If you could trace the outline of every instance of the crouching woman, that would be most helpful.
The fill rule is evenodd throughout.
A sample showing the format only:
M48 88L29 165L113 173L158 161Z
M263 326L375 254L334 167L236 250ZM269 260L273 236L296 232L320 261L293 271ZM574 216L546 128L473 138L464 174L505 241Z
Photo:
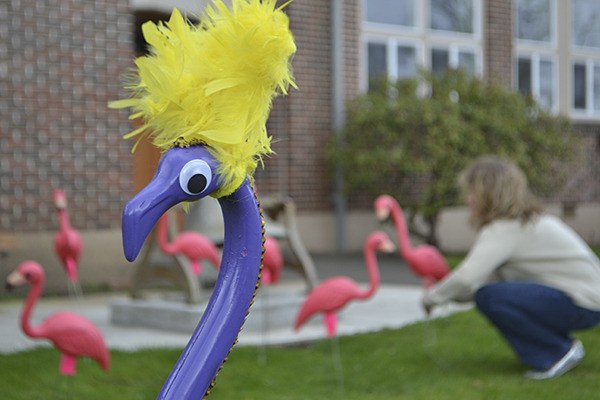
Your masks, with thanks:
M530 192L524 173L512 163L494 156L486 156L476 161L460 174L459 181L465 194L470 213L470 221L478 230L476 241L461 264L444 279L430 289L424 296L423 305L427 313L434 307L452 301L475 301L478 310L495 326L510 345L522 363L533 368L524 375L532 379L545 379L557 377L577 366L585 355L582 343L573 337L572 332L592 328L600 323L600 261L582 238L558 218L544 212L540 203Z

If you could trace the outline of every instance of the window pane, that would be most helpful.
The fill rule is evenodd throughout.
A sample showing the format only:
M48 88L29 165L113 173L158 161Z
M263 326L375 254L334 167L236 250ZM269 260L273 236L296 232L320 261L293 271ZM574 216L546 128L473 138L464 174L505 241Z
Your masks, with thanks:
M600 1L596 0L573 0L572 4L573 32L573 43L574 45L600 48Z
M446 71L448 67L449 61L449 54L448 50L440 49L432 49L431 54L431 68L433 73L442 73Z
M544 61L540 61L540 70L539 83L540 89L539 98L539 102L544 108L551 109L553 105L553 87L554 83L553 76L553 62L546 60Z
M517 21L518 38L528 40L543 41L547 42L551 40L551 25L550 0L518 0Z
M387 74L387 60L386 45L378 43L368 43L367 54L368 52L368 68L369 88L373 88L373 82L382 78Z
M364 5L366 20L370 22L382 23L406 26L415 26L415 0L364 0Z
M417 68L416 51L414 47L404 46L398 46L397 51L397 57L398 61L397 70L397 74L399 79L406 78L411 78L417 76Z
M518 88L519 92L525 95L531 94L532 87L531 80L531 60L527 58L521 58L521 56L518 60L517 76Z
M430 0L431 19L430 26L432 29L466 33L474 33L473 22L474 15L473 4L473 0Z
M459 57L458 62L458 66L465 71L471 75L475 75L476 70L475 61L475 54L471 52L467 52L461 51L458 56Z
M586 109L586 76L585 69L586 69L584 64L574 64L573 69L573 87L574 91L573 96L573 107L576 109Z
M593 71L594 75L593 80L594 84L593 86L594 94L593 99L594 97L594 110L596 111L600 111L600 65L596 65Z

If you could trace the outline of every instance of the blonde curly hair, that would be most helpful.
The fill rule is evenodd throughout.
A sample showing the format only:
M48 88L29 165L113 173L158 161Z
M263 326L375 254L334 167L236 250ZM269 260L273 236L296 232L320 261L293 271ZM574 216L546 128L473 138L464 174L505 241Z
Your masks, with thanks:
M540 201L530 192L526 176L521 169L509 161L493 155L486 155L476 160L459 175L459 182L464 194L471 197L471 209L470 222L479 229L497 219L520 219L524 224L543 211Z

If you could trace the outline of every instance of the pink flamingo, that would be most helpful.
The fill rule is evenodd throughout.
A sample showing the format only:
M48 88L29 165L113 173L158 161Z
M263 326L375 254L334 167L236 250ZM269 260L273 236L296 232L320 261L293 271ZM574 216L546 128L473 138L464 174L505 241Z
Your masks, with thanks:
M77 314L69 312L60 312L54 313L37 326L31 326L30 321L32 310L43 289L45 278L44 270L36 261L23 261L16 270L9 275L6 281L7 288L11 288L22 284L29 283L31 287L21 314L21 328L26 335L32 338L44 338L50 340L61 354L59 370L62 375L74 375L76 371L76 365L77 357L89 357L97 361L103 370L108 372L110 367L110 354L106 346L101 332L91 321Z
M55 235L54 239L55 251L62 263L69 280L73 285L78 285L78 263L83 247L79 232L70 225L69 217L66 210L67 202L64 190L56 189L53 195L55 204L58 214L59 226L59 230Z
M389 253L395 251L395 246L384 232L377 231L370 234L365 242L363 251L370 282L368 289L362 290L353 279L342 276L332 277L322 282L312 290L301 307L295 322L294 329L298 330L313 315L320 312L324 313L324 322L328 337L336 336L337 326L337 312L353 299L367 299L374 295L379 285L379 273L375 251L377 250Z
M281 278L281 274L283 267L284 259L279 245L277 241L274 237L265 235L264 248L260 285L269 286L278 283ZM263 307L261 307L262 314L261 338L266 336L268 332L269 321L268 316L269 311L268 302L268 290L263 293ZM266 364L266 346L263 339L263 341L259 355L259 360L262 364Z
M181 231L170 243L168 239L168 211L159 220L157 233L159 246L163 252L169 255L183 254L190 261L193 274L197 276L201 274L202 270L202 260L208 259L214 267L218 269L220 261L217 248L206 236L194 231Z
M280 247L276 239L267 235L265 238L264 248L265 248L263 261L262 278L261 283L267 286L279 282L284 262Z
M374 205L376 216L380 221L384 221L391 215L394 223L398 240L401 255L416 274L424 279L424 283L427 288L447 275L449 271L449 267L446 260L436 247L426 244L413 247L410 242L404 215L401 208L396 200L392 197L388 195L381 195L375 200Z

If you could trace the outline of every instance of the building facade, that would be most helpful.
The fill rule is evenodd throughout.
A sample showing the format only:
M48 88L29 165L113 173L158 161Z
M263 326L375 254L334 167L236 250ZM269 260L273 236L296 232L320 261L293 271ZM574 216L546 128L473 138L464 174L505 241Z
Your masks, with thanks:
M595 208L600 201L600 2L591 0L329 0L295 0L285 8L299 49L292 62L298 89L275 101L268 127L276 153L255 176L260 194L282 194L293 198L299 211L301 233L312 251L358 250L366 234L377 226L366 203L340 197L334 169L327 162L327 147L343 123L345 101L368 89L369 77L385 73L394 79L414 75L420 66L433 70L461 67L480 77L531 94L549 110L571 117L587 145L584 165L573 171L565 190L548 201L559 206L556 212L586 210L572 221L577 225L580 219L599 225ZM0 3L0 241L0 248L11 249L11 261L29 254L56 264L51 255L51 235L57 226L51 191L61 186L67 194L72 225L84 232L89 264L111 251L111 264L122 265L119 230L122 205L135 193L134 167L151 175L156 162L130 154L131 144L121 137L132 128L126 113L107 109L108 101L124 97L122 84L136 54L136 33L145 15L170 15L163 2L151 0L59 0L11 0ZM208 1L180 0L168 3L191 15L198 13ZM600 243L600 234L586 226L581 229L586 239ZM440 242L445 243L443 225ZM449 247L461 247L446 241Z

